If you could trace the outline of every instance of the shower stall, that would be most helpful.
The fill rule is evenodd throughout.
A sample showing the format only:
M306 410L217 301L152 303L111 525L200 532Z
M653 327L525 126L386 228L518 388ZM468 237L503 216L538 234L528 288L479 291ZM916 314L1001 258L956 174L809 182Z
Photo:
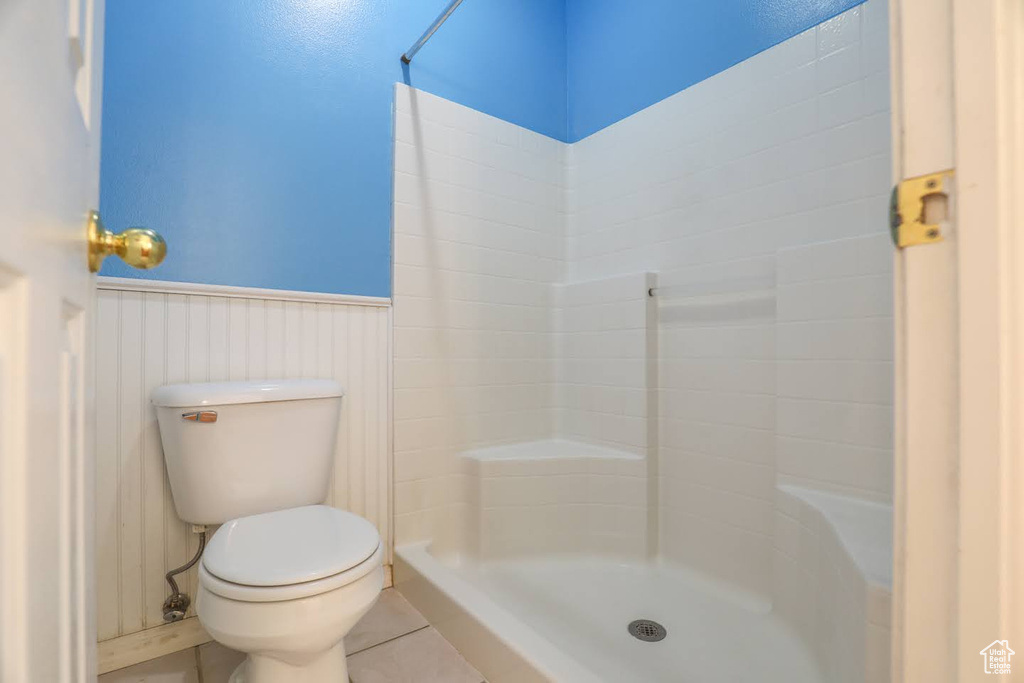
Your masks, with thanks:
M394 445L396 586L493 683L616 681L712 681L859 682L888 680L892 473L892 248L886 223L891 172L887 6L883 0L871 0L574 144L562 143L404 85L396 89L394 207Z

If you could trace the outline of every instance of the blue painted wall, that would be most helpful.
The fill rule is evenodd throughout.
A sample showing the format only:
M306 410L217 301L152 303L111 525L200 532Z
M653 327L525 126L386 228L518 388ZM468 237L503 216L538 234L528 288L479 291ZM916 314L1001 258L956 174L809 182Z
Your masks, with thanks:
M576 141L753 55L862 1L846 0L467 0L406 69L397 59L445 5L447 0L107 0L101 191L101 210L110 229L146 224L163 232L171 249L166 263L154 271L134 271L115 259L106 260L102 274L177 281L382 296L390 295L391 109L394 82L401 81L560 140Z
M176 0L169 2L107 0L107 12L100 211L111 230L142 224L160 230L169 242L169 256L163 266L148 273L129 269L117 259L107 259L102 274L204 283L382 296L390 295L391 110L394 82L401 81L559 139L566 136L565 8L563 0L474 0L466 1L404 73L399 57L447 3L443 0Z
M864 1L861 0L567 0L568 141L576 141L591 134L746 59Z

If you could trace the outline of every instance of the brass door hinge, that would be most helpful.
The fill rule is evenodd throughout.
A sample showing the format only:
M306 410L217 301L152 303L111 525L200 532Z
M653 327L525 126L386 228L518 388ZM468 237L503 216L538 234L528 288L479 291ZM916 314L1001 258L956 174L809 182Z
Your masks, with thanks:
M939 242L943 240L942 227L941 223L926 223L925 211L926 199L931 196L948 196L950 189L950 183L955 174L953 169L903 180L893 188L890 205L890 228L894 244L899 248Z

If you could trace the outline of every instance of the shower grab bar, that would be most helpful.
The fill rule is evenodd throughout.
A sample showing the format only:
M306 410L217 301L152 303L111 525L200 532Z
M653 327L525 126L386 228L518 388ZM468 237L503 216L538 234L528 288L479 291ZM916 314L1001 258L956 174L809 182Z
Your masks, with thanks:
M401 57L401 61L406 64L410 64L412 59L446 20L450 17L457 7L461 4L463 0L452 0L446 8L435 20L431 25L420 37Z

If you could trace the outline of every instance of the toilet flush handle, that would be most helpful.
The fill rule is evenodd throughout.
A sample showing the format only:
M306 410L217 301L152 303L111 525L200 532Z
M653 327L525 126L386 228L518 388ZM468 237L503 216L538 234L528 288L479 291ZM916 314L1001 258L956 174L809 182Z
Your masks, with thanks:
M182 419L189 421L207 423L217 423L218 415L216 411L193 411L182 414Z

